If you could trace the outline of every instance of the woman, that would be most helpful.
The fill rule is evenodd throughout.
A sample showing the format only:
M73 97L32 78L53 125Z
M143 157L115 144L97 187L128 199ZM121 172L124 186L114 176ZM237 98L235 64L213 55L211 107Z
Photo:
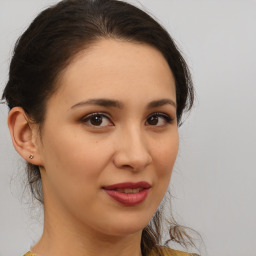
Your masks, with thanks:
M42 12L33 22L17 42L10 68L10 76L2 97L6 100L10 109L8 120L8 124L15 149L27 162L28 179L33 195L44 205L44 229L41 239L26 255L50 256L67 255L116 255L120 256L133 255L190 255L161 246L160 218L162 210L157 210L167 189L178 150L178 126L181 122L182 113L192 107L193 99L193 88L186 64L168 33L154 20L144 12L129 4L114 0L65 0ZM172 223L170 230L170 240L185 244L185 233Z

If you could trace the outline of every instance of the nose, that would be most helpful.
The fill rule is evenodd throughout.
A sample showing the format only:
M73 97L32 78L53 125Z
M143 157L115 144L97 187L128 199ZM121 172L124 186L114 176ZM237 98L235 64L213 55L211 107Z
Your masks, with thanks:
M152 157L148 147L147 142L143 133L139 128L134 128L127 132L127 130L119 134L117 138L116 145L116 151L114 156L113 161L116 167L121 168L129 169L135 171L139 171L145 169L152 161Z

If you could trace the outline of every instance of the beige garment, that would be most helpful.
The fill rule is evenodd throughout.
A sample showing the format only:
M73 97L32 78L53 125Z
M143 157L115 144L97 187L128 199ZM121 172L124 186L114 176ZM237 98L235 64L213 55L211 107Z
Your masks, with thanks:
M30 252L28 252L23 256L36 256L36 255Z
M196 254L193 254L185 252L172 249L171 248L161 247L162 250L164 254L164 256L200 256ZM155 253L151 253L150 256L157 256L157 254Z
M167 248L165 249L163 249L164 255L167 256L197 256L197 254L192 254L184 252L171 249ZM23 256L38 256L30 252L28 252ZM153 253L149 256L158 256L154 253Z

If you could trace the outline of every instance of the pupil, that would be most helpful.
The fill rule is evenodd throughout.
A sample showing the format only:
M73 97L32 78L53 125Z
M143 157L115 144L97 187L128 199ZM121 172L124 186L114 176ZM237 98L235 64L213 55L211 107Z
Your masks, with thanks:
M158 122L158 117L156 116L151 116L149 120L149 124L154 125L156 125Z
M102 122L102 117L100 116L94 116L93 118L92 116L91 123L93 125L100 125Z

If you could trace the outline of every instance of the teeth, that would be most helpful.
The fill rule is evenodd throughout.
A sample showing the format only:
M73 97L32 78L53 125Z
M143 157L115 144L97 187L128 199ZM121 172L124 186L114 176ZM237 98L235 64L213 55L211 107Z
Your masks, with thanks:
M139 188L133 189L128 188L124 189L117 189L115 190L123 193L131 194L138 193L143 190L143 188Z

